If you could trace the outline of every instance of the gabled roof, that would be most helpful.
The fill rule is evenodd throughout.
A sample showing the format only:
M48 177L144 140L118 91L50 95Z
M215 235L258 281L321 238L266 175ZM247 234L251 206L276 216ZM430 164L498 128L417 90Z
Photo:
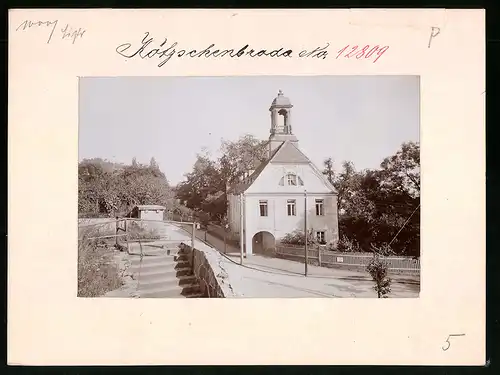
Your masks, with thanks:
M243 192L248 189L251 185L262 172L265 168L284 145L283 143L273 151L273 153L269 159L261 163L255 170L246 180L246 182L238 183L234 185L229 189L228 193L235 194L239 194Z
M270 162L273 163L284 163L303 164L307 164L312 163L297 147L293 142L288 142L284 141L286 142L279 149Z
M259 166L244 182L233 185L228 191L229 194L239 194L244 192L252 185L268 164L273 163L281 163L304 164L311 165L314 171L321 180L334 192L337 191L310 159L307 158L297 147L294 142L284 141L281 145L276 148L270 158L259 165Z

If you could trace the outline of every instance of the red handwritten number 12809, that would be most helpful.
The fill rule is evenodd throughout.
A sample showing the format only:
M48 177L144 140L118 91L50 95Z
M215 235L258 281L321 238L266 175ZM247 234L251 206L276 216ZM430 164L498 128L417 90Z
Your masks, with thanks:
M390 48L387 46L381 47L378 45L371 47L367 45L360 49L358 45L352 46L348 45L338 51L336 58L337 59L343 55L344 57L349 58L356 57L356 59L366 58L367 59L374 57L373 64Z

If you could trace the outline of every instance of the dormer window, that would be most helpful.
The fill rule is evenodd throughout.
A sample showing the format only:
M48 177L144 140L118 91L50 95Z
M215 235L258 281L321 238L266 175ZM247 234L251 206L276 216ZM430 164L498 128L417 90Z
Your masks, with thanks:
M303 186L304 184L302 179L297 175L293 173L289 173L280 179L279 186L284 186L285 184L289 186Z

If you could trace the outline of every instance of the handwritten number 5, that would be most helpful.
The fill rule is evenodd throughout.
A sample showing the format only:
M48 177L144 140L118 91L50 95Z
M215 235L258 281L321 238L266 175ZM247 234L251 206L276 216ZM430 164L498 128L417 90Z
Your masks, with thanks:
M445 342L448 344L445 348L443 345L442 350L444 351L448 350L451 344L449 340L450 338L450 337L449 335Z
M443 351L447 351L451 345L450 341L449 341L451 337L458 336L463 336L466 334L450 334L447 338L445 342L447 343L447 344L446 348L444 345L442 348Z

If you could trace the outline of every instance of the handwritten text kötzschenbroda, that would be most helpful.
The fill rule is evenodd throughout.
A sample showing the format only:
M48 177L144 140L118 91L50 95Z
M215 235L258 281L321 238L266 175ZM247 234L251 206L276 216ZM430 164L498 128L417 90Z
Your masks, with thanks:
M150 58L157 58L161 60L157 67L161 67L174 57L182 58L183 57L189 57L193 58L197 57L214 58L228 57L233 58L240 58L244 56L255 58L259 57L288 58L292 57L293 51L290 49L281 47L271 50L259 49L253 49L247 44L240 48L226 49L218 49L213 43L201 50L191 49L180 49L177 42L169 43L166 38L160 43L155 43L154 38L149 36L149 32L146 32L140 46L134 46L130 43L125 43L120 45L116 48L116 52L126 58L131 58L138 57L143 59ZM317 47L311 51L303 50L297 55L300 57L320 58L325 59L328 54L327 48L329 44L323 47Z

